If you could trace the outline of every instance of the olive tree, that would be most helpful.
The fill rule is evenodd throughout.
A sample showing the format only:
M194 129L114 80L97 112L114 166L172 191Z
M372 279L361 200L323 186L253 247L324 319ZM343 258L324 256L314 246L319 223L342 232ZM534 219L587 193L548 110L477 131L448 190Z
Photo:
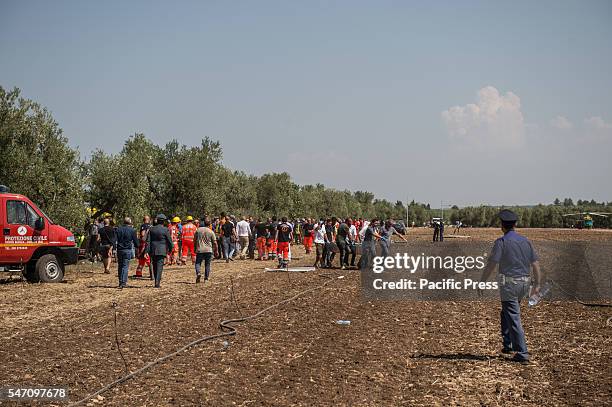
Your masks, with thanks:
M70 147L59 126L47 109L28 99L21 97L19 88L8 91L0 86L0 158L0 184L5 184L13 192L24 194L34 201L53 221L69 226L82 226L86 216L86 208L83 197L83 173L78 150Z

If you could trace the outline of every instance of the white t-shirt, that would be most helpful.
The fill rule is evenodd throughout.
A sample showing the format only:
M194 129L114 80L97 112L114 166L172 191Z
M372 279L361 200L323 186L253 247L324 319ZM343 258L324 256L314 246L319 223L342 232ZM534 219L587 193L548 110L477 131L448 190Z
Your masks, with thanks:
M365 236L366 231L369 225L370 225L370 221L364 221L363 225L359 233L360 235L360 237L363 241L363 239Z
M357 239L357 231L356 226L352 224L349 229L349 236L351 240L356 241Z
M321 243L321 244L325 243L324 235L325 235L326 230L324 225L320 225L315 229L314 242L317 243Z
M242 236L242 237L246 236L250 236L251 232L250 226L248 222L245 220L241 220L241 221L237 223L236 228L238 236Z

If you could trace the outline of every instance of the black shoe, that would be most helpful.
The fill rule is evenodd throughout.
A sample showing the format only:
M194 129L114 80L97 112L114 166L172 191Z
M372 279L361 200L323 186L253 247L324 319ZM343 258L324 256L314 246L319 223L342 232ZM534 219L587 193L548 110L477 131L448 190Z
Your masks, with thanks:
M526 365L530 363L529 359L522 356L519 356L519 354L515 354L510 360L510 361Z
M156 288L161 288L160 285L157 284L153 287Z
M509 354L513 353L513 352L512 348L510 348L504 347L503 349L502 347L501 353L505 354Z
M196 284L199 283L200 283L201 277L200 275L197 275L196 280Z

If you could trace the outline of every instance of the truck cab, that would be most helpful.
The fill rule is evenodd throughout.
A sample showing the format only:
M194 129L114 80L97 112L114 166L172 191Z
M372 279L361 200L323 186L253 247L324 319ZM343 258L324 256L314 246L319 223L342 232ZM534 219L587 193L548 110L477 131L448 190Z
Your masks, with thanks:
M10 193L6 187L0 185L0 272L21 272L31 282L62 282L66 264L76 264L78 257L78 248L76 247L74 235L68 230L61 226L57 225L27 197L23 195Z

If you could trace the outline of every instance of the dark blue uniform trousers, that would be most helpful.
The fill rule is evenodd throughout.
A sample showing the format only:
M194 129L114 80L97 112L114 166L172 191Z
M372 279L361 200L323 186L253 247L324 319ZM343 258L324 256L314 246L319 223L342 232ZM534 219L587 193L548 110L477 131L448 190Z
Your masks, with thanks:
M512 350L517 353L519 357L526 360L529 359L524 330L521 323L520 310L520 301L529 294L529 281L518 281L513 283L508 282L500 287L500 291L502 303L501 315L501 333L504 348Z
M151 261L153 270L153 274L155 281L155 286L159 286L162 278L162 275L164 263L166 256L162 255L153 255Z

